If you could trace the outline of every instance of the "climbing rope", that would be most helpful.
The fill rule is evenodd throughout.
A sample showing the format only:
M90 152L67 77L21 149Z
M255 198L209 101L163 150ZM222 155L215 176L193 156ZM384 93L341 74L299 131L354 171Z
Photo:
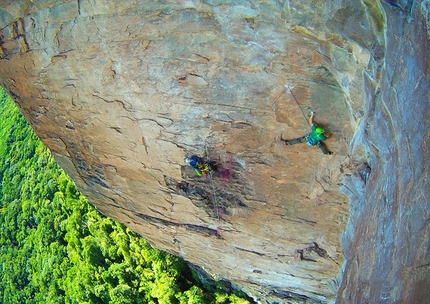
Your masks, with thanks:
M220 221L220 219L218 207L216 194L215 187L214 183L212 170L210 170L209 173L208 173L212 191L212 197L214 208L215 214L218 220L218 224ZM208 160L209 163L210 161L210 159L207 146L205 145L206 156Z
M285 86L287 89L291 94L293 98L300 110L307 124L308 120L296 98L290 87L288 83L286 83Z
M219 223L220 221L220 219L218 207L214 184L212 172L209 172L209 176L211 184L212 192L212 196L215 212L216 216L218 220Z

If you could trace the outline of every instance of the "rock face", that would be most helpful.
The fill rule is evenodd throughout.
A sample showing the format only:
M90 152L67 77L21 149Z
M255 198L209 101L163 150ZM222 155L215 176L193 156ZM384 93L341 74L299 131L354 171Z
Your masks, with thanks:
M399 1L398 5L385 6L387 21L387 45L384 63L381 67L380 78L377 83L365 74L364 80L367 96L365 103L365 116L362 125L357 130L351 147L353 151L359 146L367 151L371 171L366 187L358 186L366 175L365 168L359 170L362 174L353 175L345 180L345 189L350 195L350 218L347 231L343 236L345 256L347 261L337 303L426 303L430 297L430 292L427 287L430 283L430 251L428 239L430 234L429 165L430 110L429 83L430 70L429 61L430 48L429 37L429 1L410 3Z
M128 225L157 247L180 256L218 278L225 278L260 302L335 302L343 269L344 273L338 300L348 303L352 297L363 303L374 296L387 297L388 304L414 293L414 282L428 283L428 247L414 247L415 242L423 244L429 232L424 192L416 190L428 185L428 162L421 168L416 163L414 154L422 139L418 155L428 156L428 128L417 134L422 123L428 124L428 15L429 1L417 2L413 7L405 1L392 1L383 8L379 1L161 1L125 1L121 4L95 0L65 1L2 1L0 9L1 46L0 51L0 81L16 101L41 138L83 192L101 212ZM318 112L315 121L333 135L326 142L333 155L324 155L316 148L301 144L287 147L279 138L298 138L310 131L307 120L311 110ZM218 165L212 176L199 177L183 160L192 153L208 157ZM412 53L401 45L401 31L406 28L412 45L414 35L420 35L422 46ZM420 103L406 104L403 97L414 98L414 93L421 94L423 110L417 117L412 111ZM386 273L386 287L377 291L371 288L378 273ZM351 198L352 216L347 227L349 212L348 197L341 192L344 175L348 175L343 188ZM395 175L396 166L413 166L413 172ZM393 232L405 222L395 239L386 238L385 228ZM404 288L394 289L398 275L409 282ZM395 139L396 146L390 139L398 128L409 132ZM396 251L409 232L415 233L415 238ZM366 293L358 297L356 289L364 281ZM411 270L403 271L405 266L420 267L416 278ZM340 234L348 227L344 236L345 264ZM402 253L410 254L407 260L396 261ZM402 52L406 54L398 64L395 60ZM411 225L417 215L420 219L419 225ZM404 94L396 90L397 84L406 90ZM385 215L382 222L377 221L381 212ZM386 263L377 254L387 255ZM374 254L365 259L368 249ZM372 271L373 263L380 267ZM417 210L406 209L418 205Z

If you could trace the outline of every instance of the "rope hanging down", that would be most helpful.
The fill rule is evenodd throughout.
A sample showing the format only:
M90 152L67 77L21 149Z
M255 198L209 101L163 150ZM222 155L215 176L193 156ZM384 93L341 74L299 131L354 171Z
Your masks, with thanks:
M291 94L293 98L300 110L306 122L308 122L308 120L296 98L290 87L288 83L286 83L285 86L287 89Z
M216 195L215 190L215 186L214 184L212 171L209 171L209 177L211 185L212 191L212 197L214 208L215 214L217 218L218 222L218 226L219 225L220 219L218 207ZM207 146L205 144L206 156L209 160L209 155Z

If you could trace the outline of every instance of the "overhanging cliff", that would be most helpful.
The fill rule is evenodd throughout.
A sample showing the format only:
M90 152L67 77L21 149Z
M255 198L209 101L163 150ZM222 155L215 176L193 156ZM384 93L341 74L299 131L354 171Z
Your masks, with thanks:
M366 124L370 118L367 103L379 88L386 55L386 15L379 1L125 1L121 4L82 0L78 1L1 1L1 22L0 81L16 101L41 138L83 192L101 212L124 223L141 234L157 247L178 255L216 276L228 279L256 299L263 301L334 302L339 287L341 270L344 260L340 237L346 226L349 214L348 198L340 190L345 174L362 177L366 172L370 147L361 144ZM328 133L337 132L326 142L333 155L323 155L318 149L305 145L285 146L279 137L294 138L310 132L305 117L312 110L317 111L316 122L324 126ZM212 178L197 176L183 161L190 154L206 155L220 167ZM354 179L352 196L363 197L364 179ZM409 17L406 6L393 8L402 21Z

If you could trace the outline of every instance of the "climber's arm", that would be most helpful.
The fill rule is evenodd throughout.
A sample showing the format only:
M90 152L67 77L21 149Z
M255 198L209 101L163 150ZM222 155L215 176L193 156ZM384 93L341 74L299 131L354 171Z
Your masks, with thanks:
M308 121L310 126L312 127L313 125L313 118L315 115L315 111L312 111L311 114L311 116L310 116Z

